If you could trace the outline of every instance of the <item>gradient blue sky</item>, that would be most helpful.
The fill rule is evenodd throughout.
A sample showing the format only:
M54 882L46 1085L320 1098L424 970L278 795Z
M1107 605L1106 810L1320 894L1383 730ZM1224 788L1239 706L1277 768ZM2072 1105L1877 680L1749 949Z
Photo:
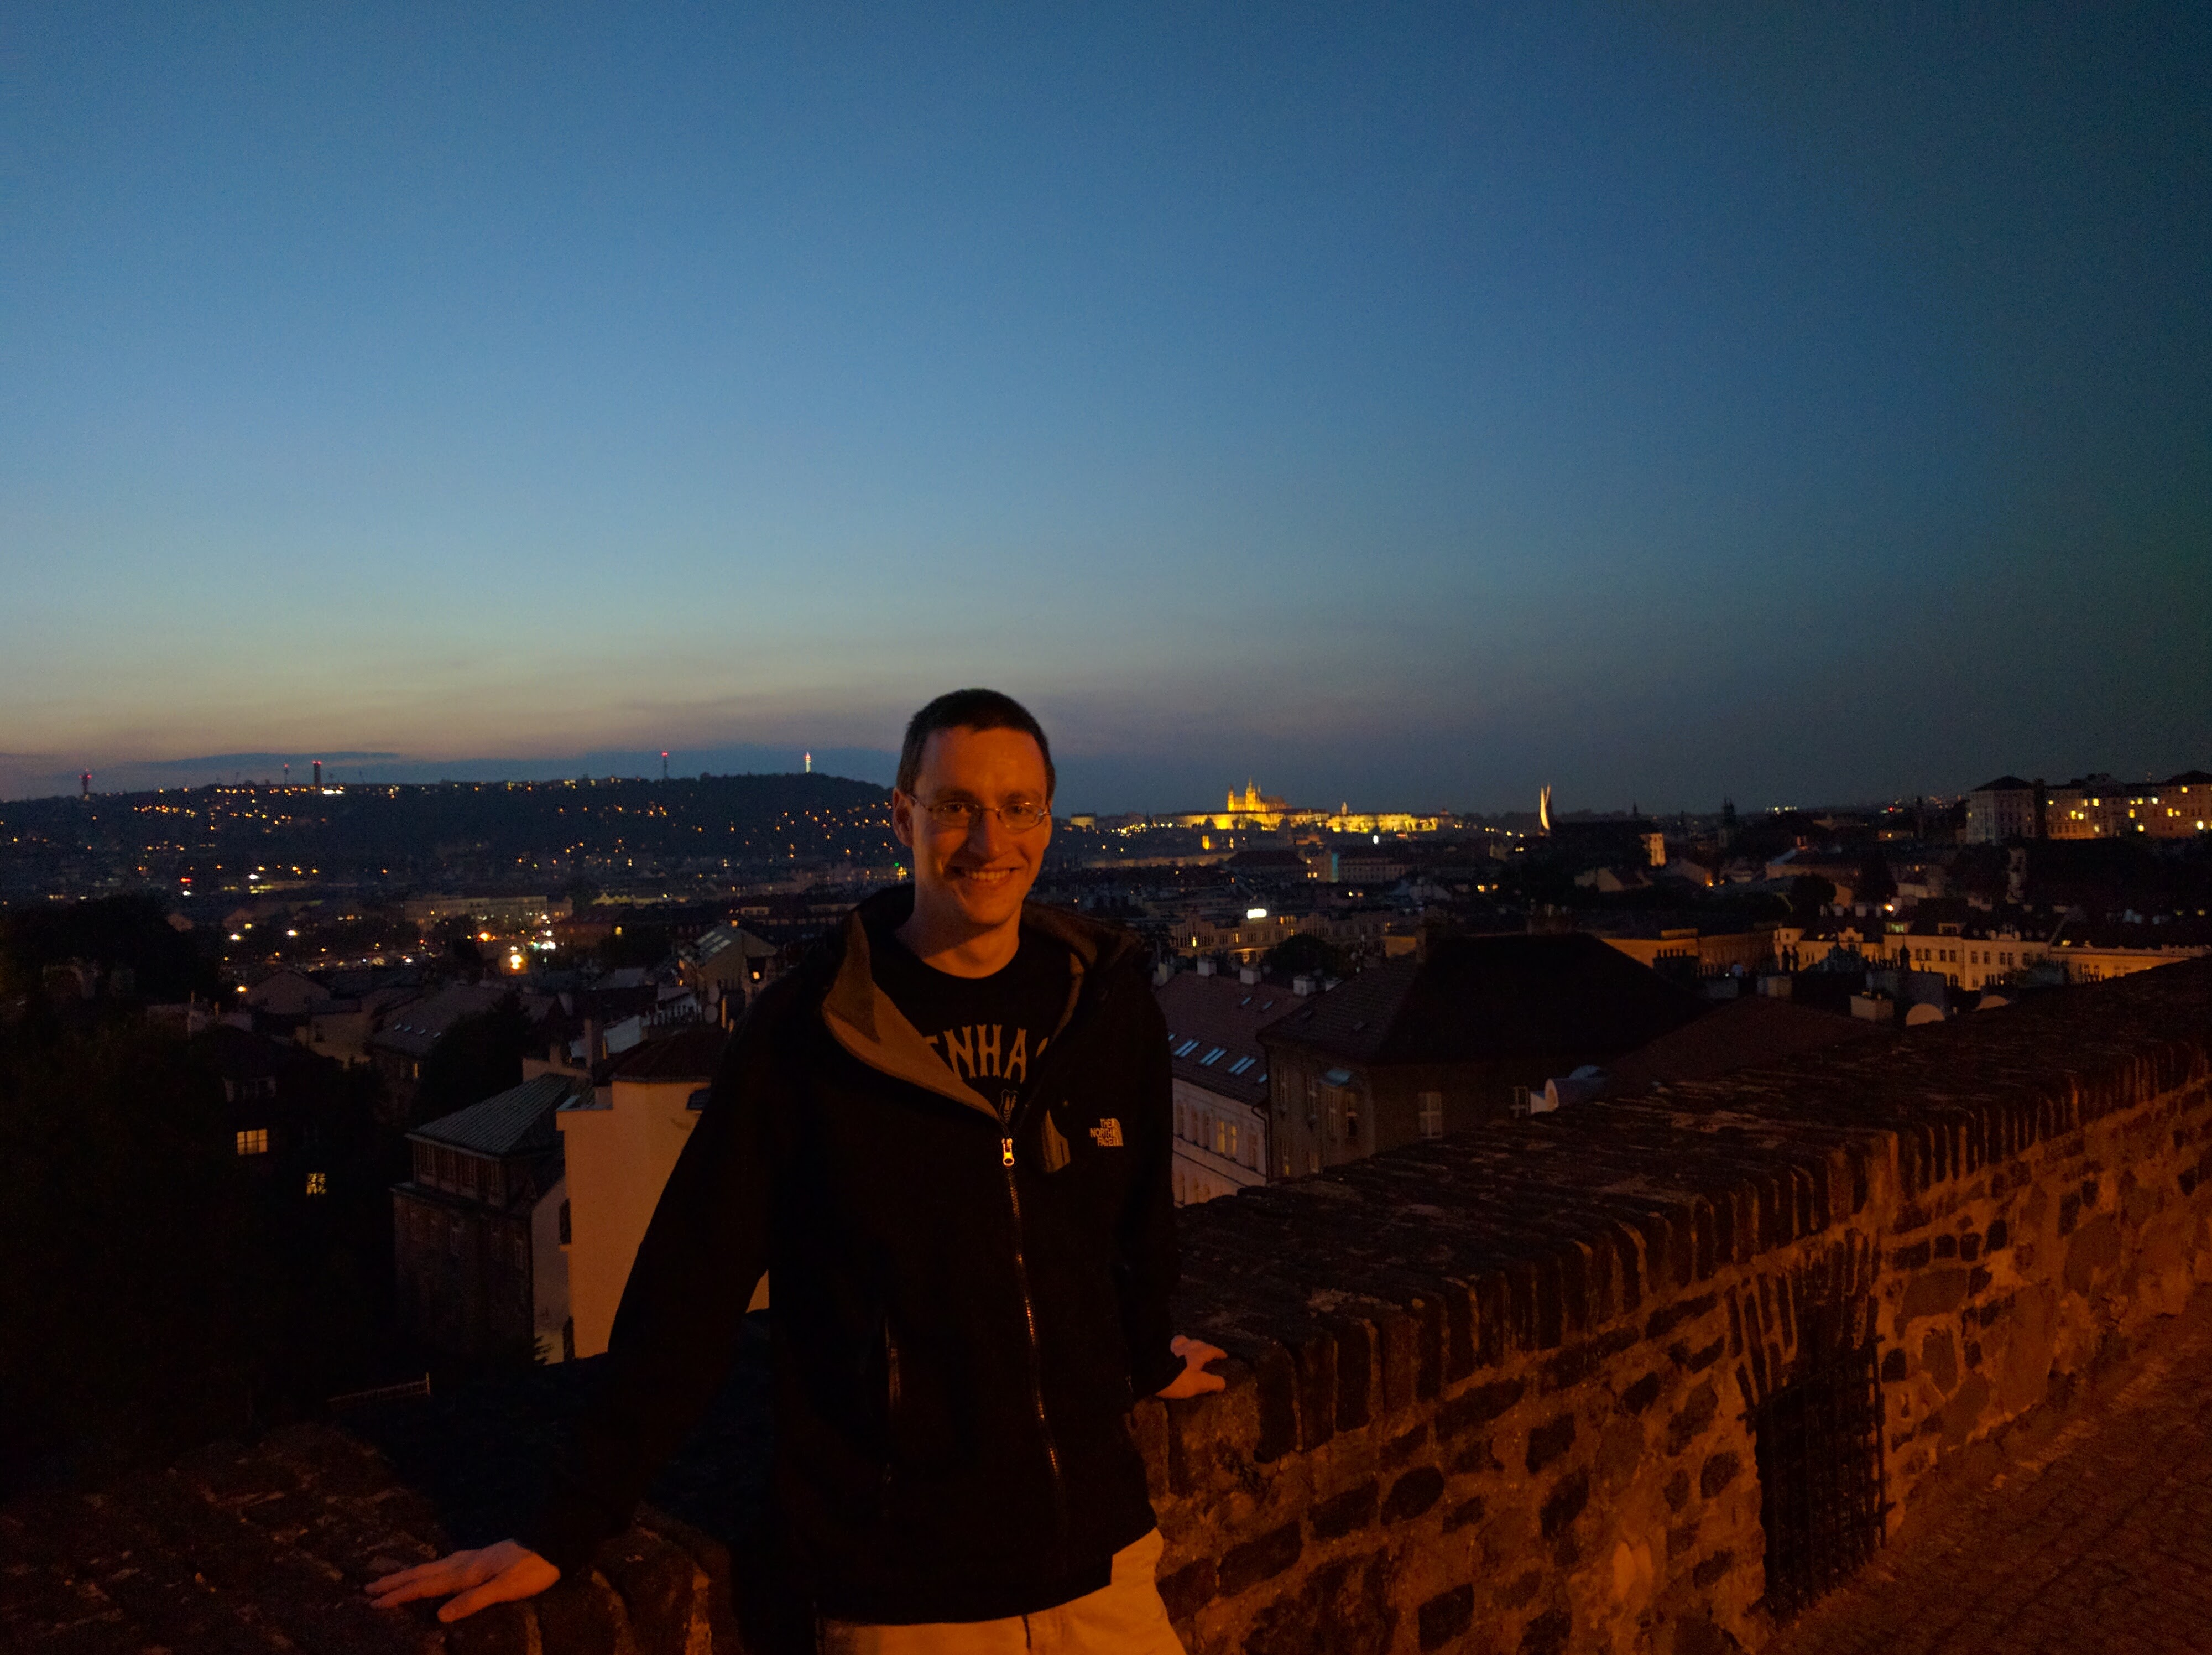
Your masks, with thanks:
M213 754L379 751L386 774L552 774L672 746L679 770L892 746L902 715L937 689L986 681L1031 700L1055 733L1072 808L1203 803L1248 774L1302 800L1520 807L1548 780L1565 804L1705 807L1960 789L1995 773L2171 772L2212 754L2212 8L1466 8L20 5L0 37L0 794L230 772Z

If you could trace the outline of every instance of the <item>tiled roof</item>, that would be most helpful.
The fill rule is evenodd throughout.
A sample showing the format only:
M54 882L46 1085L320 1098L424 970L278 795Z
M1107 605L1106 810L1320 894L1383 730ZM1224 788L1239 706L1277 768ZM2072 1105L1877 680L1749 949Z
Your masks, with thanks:
M1640 1095L1651 1083L1708 1080L1745 1068L1765 1067L1843 1042L1894 1041L1900 1037L1886 1026L1762 995L1747 995L1725 1003L1692 1022L1661 1036L1607 1066L1611 1092L1615 1096Z
M1433 946L1427 960L1401 959L1371 968L1269 1026L1267 1035L1353 1061L1386 1062L1462 1062L1574 1053L1593 1056L1632 1050L1691 1020L1701 1012L1702 1001L1593 935L1568 934L1446 939Z
M2008 774L1986 782L1972 791L1975 793L2012 792L2032 791L2034 784Z
M702 964L735 946L745 958L767 958L778 952L776 946L737 926L725 924L702 934L691 946L694 958Z
M1288 987L1277 983L1245 984L1235 977L1202 977L1188 972L1178 974L1155 991L1169 1030L1171 1065L1175 1076L1217 1094L1255 1105L1264 1104L1267 1098L1267 1057L1257 1031L1300 1001Z
M580 1089L588 1094L589 1086L574 1076L548 1073L414 1129L409 1136L495 1157L538 1153L558 1147L559 1139L553 1118L555 1111Z
M658 1037L646 1041L621 1056L611 1068L610 1079L618 1081L659 1083L684 1081L702 1084L711 1081L730 1039L732 1031L716 1024L694 1023Z
M1321 1048L1338 1056L1366 1059L1376 1055L1393 1025L1422 965L1416 958L1402 958L1376 965L1313 997L1267 1026L1268 1034Z
M426 1056L435 1042L455 1021L490 1010L510 990L495 984L452 984L391 1008L383 1026L369 1037L369 1045L395 1050L416 1058Z

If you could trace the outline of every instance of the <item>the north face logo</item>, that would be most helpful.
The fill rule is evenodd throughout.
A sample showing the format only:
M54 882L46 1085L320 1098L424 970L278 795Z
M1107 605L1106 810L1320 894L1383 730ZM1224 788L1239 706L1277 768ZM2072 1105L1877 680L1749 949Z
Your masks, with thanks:
M1124 1142L1121 1123L1117 1118L1107 1117L1090 1129L1090 1135L1100 1147L1121 1147Z

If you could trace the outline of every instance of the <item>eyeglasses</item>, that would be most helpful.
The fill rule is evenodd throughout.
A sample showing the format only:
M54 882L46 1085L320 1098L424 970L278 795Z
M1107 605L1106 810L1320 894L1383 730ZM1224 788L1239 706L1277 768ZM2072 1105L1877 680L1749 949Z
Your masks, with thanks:
M997 806L984 806L974 800L954 799L926 805L916 800L916 806L940 827L950 831L966 831L971 830L979 817L986 813L996 814L1006 830L1017 834L1033 831L1049 818L1048 807L1024 800Z

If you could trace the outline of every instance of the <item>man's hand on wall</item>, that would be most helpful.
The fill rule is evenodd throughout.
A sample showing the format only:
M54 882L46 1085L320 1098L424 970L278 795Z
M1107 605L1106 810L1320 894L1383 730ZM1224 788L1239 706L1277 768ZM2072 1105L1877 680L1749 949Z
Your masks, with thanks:
M513 1540L503 1540L484 1549L456 1551L438 1561L394 1572L369 1583L365 1592L374 1607L389 1607L422 1597L452 1597L437 1612L437 1619L449 1623L495 1603L529 1597L544 1591L560 1579L560 1571L544 1558Z
M1220 1376L1206 1372L1206 1364L1226 1356L1225 1350L1179 1334L1170 1341L1170 1351L1184 1359L1184 1372L1156 1394L1163 1399L1183 1399L1224 1389L1225 1380Z

